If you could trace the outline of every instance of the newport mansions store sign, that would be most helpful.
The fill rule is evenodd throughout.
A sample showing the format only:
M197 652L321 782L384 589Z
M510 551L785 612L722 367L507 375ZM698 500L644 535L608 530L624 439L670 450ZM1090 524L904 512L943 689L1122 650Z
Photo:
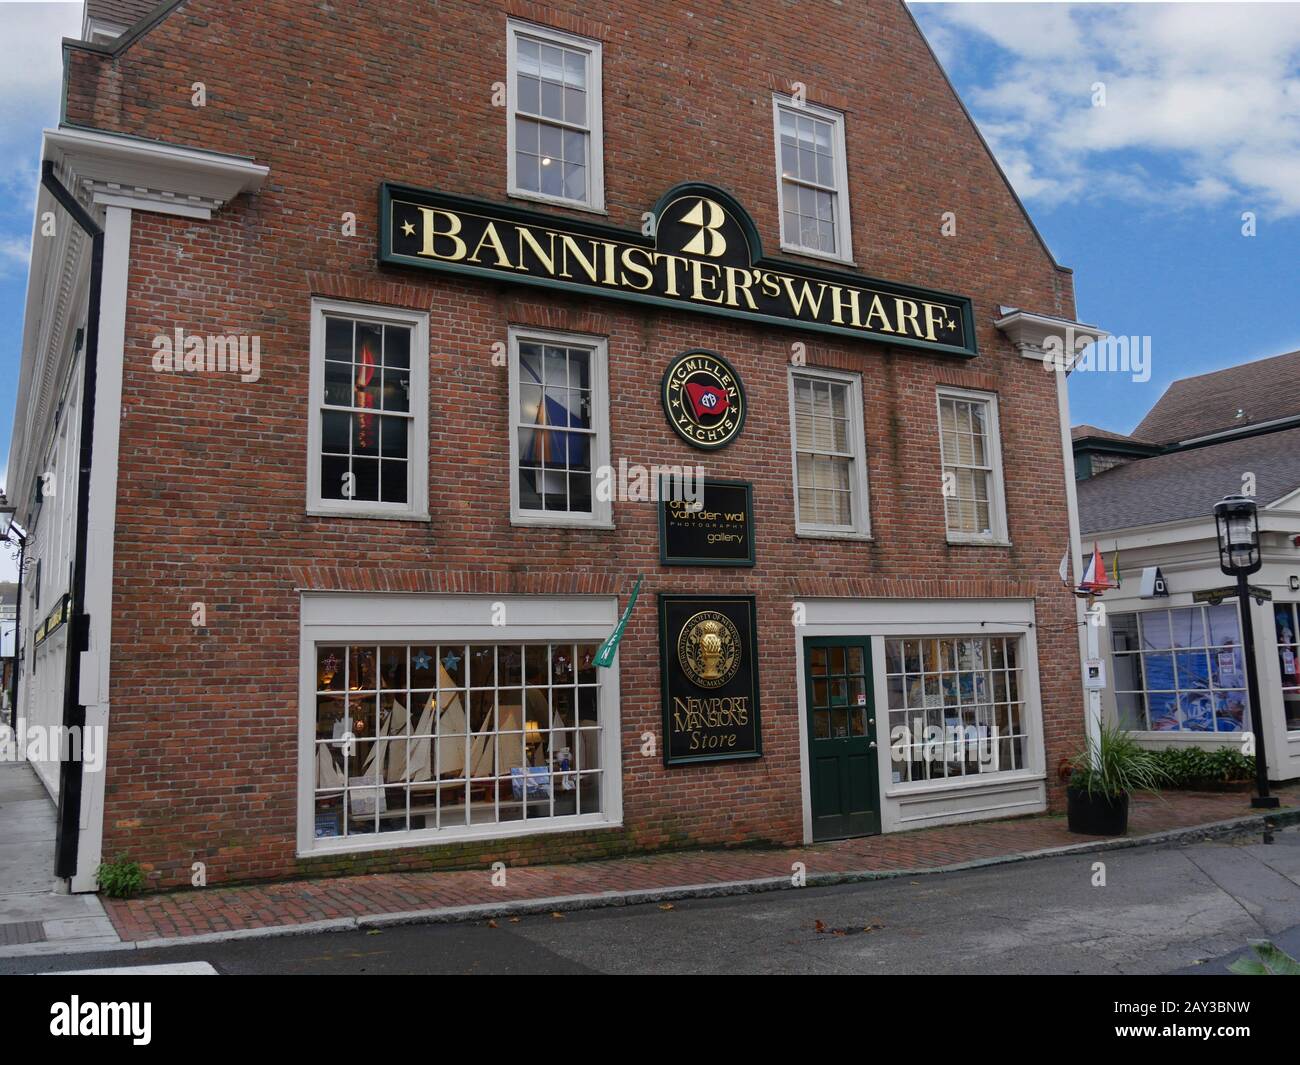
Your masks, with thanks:
M386 183L381 188L381 261L571 290L885 342L965 356L976 355L971 304L969 299L850 274L765 259L751 217L729 193L704 183L682 184L669 191L646 217L646 235L493 203Z

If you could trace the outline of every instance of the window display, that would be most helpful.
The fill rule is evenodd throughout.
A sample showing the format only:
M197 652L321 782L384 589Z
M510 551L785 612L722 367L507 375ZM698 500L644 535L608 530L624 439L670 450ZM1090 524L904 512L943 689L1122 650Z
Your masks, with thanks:
M315 833L317 837L463 828L480 825L602 813L601 721L595 643L430 644L318 645L316 649L316 732Z
M1291 731L1300 730L1300 647L1297 636L1298 606L1293 603L1276 603L1274 607L1275 626L1284 715L1287 729Z
M1113 679L1119 724L1123 728L1144 731L1238 732L1250 728L1245 668L1236 603L1110 615L1108 622L1112 636Z
M928 637L885 640L886 673L893 783L930 780L1027 769L1028 747L1020 641L1019 637Z

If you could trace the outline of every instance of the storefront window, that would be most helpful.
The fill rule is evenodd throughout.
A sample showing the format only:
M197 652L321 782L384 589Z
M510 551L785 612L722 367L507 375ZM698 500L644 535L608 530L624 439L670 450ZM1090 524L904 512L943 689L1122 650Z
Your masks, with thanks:
M940 779L1027 769L1028 747L1020 641L1019 637L953 638L886 639L885 644L892 778L894 782Z
M1238 732L1250 728L1245 670L1236 603L1111 615L1113 678L1119 723L1122 728L1144 731Z
M595 643L429 643L369 645L322 644L316 646L315 833L317 839L421 830L447 830L602 813L601 721Z
M1275 626L1280 670L1283 706L1287 729L1291 731L1300 730L1300 648L1297 637L1298 604L1277 603L1274 607Z

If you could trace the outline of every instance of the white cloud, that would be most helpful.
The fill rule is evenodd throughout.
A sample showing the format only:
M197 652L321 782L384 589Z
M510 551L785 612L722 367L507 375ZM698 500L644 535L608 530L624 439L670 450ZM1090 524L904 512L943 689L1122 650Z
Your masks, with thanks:
M962 40L996 47L998 60L977 70L962 66L978 83L965 91L967 100L1018 191L1027 198L1053 202L1102 193L1158 202L1221 202L1236 196L1268 215L1300 215L1300 5L1272 4L953 4L920 7L923 25L943 34L946 54L960 56ZM1105 106L1093 106L1094 84L1104 85ZM1134 153L1152 164L1139 172Z
M7 273L12 267L21 267L24 272L30 259L30 243L28 239L8 236L0 236L0 275Z

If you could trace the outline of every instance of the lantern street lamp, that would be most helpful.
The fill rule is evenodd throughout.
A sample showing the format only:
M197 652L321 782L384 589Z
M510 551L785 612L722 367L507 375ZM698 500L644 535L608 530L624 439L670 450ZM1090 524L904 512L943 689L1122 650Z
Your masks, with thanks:
M1221 570L1227 575L1236 577L1249 701L1256 751L1257 796L1252 797L1252 806L1258 808L1274 808L1280 805L1278 798L1269 794L1266 757L1266 747L1254 644L1253 625L1248 576L1260 570L1262 566L1256 504L1252 498L1231 494L1214 506Z

